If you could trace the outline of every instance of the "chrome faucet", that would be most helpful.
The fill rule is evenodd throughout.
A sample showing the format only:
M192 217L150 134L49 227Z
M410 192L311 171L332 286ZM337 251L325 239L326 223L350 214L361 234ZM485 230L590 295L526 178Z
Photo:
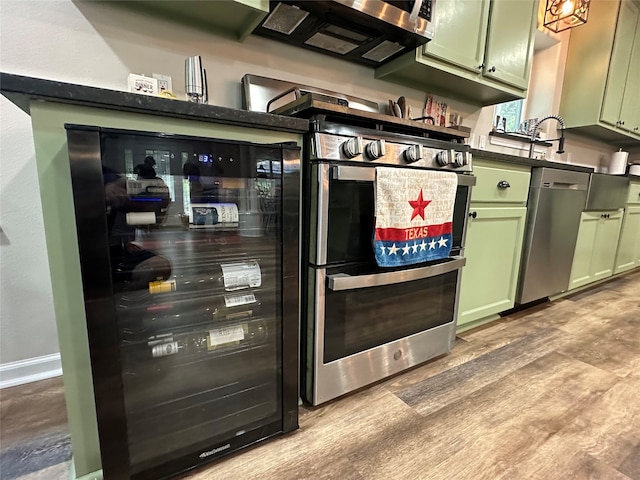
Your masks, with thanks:
M560 116L556 115L550 115L543 118L536 123L532 131L530 141L529 158L533 158L533 153L536 140L536 136L539 126L545 121L551 119L557 120L560 125L561 129L561 135L559 138L547 140L548 141L558 141L558 149L556 153L560 154L564 153L564 133L565 125L564 121Z

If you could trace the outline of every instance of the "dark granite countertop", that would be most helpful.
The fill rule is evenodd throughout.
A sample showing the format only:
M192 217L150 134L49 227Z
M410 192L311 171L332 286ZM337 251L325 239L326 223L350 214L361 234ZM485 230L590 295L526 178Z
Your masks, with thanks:
M535 167L543 167L580 172L591 173L595 171L595 168L563 163L529 158L477 149L472 148L471 151L474 158L478 158L497 161L519 165Z
M237 126L295 133L306 133L309 129L309 121L303 119L203 104L197 104L184 101L67 83L0 72L0 93L29 114L29 104L31 99L35 99L107 109L173 117Z

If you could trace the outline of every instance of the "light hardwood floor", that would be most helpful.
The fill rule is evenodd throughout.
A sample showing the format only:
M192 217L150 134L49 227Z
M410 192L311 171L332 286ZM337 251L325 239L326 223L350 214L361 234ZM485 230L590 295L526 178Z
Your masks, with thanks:
M302 408L299 430L178 478L187 480L251 479L430 480L490 480L640 479L640 270L570 297L513 314L487 326L461 334L452 353L383 382L315 409ZM29 475L20 479L49 478Z

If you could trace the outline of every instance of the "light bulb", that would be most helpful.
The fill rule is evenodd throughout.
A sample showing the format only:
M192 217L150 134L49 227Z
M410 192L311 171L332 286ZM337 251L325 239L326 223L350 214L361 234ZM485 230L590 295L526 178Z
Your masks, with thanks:
M572 13L573 13L574 8L574 4L571 0L567 0L565 1L564 1L561 8L562 14L564 16L568 15Z

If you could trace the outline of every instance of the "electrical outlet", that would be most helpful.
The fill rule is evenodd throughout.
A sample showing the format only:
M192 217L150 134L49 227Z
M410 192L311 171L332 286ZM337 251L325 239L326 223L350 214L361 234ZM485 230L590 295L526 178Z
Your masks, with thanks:
M157 80L158 86L158 92L168 91L172 92L172 78L169 76L154 73L152 76Z
M487 136L485 135L480 135L479 138L479 146L478 148L483 150L486 149L486 144Z

